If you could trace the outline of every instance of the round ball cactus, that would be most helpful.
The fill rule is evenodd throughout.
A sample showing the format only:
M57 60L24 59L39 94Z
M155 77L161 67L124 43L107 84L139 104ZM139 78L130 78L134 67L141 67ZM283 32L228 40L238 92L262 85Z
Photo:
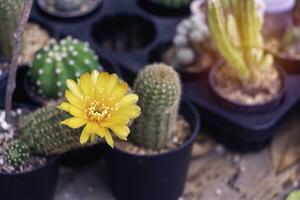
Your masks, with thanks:
M64 11L68 11L79 10L81 6L84 1L82 0L56 0L55 3L55 8L58 10Z
M141 117L133 122L131 138L134 142L144 147L148 147L154 149L159 149L164 147L171 136L171 134L175 127L177 118L178 110L181 94L181 87L180 78L173 68L164 64L155 64L146 67L138 76L134 84L134 91L139 97L139 105L141 106L142 112Z
M101 70L102 68L97 61L97 57L94 53L92 49L90 48L88 43L84 43L76 39L70 38L72 37L68 37L60 41L52 40L49 45L38 51L34 60L31 67L29 74L33 83L38 87L39 94L42 94L49 98L54 98L62 97L66 89L66 79L76 79L82 74L86 72L90 72L93 70Z

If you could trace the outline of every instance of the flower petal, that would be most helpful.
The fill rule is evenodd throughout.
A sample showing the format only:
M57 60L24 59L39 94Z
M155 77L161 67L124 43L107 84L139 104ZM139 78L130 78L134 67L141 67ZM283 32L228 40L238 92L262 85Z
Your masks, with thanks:
M72 117L72 118L67 119L61 122L61 124L65 125L71 128L76 129L81 127L85 125L88 122L85 119L76 117Z
M104 93L106 90L109 79L109 74L106 72L101 72L98 77L97 80L96 84L96 88L95 93L96 91L95 98L99 100L99 98L100 100L102 96L103 98Z
M87 142L89 139L91 135L89 131L88 130L88 123L83 130L80 137L80 143L83 144L87 143Z
M70 79L68 79L66 83L68 88L69 88L69 89L74 95L80 99L84 98L83 97L83 95L79 87L75 81Z
M112 127L110 128L119 138L123 140L127 140L127 138L130 132L130 129L126 126L115 126L117 127Z
M57 106L58 108L67 112L74 116L79 117L83 117L84 115L83 111L76 107L68 103L64 102L62 103L58 106Z
M129 119L133 119L139 117L141 114L141 108L139 106L135 105L130 105L132 106L123 107L118 110L114 112L114 116L115 115L127 116Z
M83 102L74 95L70 90L66 90L65 95L66 98L70 103L71 104L76 107L81 109L82 107L83 109Z
M112 137L110 133L108 133L105 135L105 139L107 143L107 144L113 148L114 146L114 142Z
M129 88L127 83L123 82L122 82L120 83L119 83L113 92L113 95L114 97L111 102L112 105L116 104L121 98L125 96L128 91L128 87Z
M128 124L130 120L129 119L128 117L124 116L114 116L104 122L101 123L102 126L107 128L117 126L124 125Z
M80 88L83 94L88 97L92 97L92 90L93 92L92 86L92 82L90 73L84 73L86 74L81 75L79 84L80 86Z
M137 103L138 99L139 99L137 95L135 94L130 94L125 96L116 104L121 107L131 105Z
M96 84L97 79L99 75L99 72L97 70L93 70L91 76L93 86L97 85Z

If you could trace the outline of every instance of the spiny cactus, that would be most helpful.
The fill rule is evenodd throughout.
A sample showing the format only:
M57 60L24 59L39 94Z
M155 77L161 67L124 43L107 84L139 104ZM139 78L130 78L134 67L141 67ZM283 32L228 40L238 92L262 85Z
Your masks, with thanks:
M155 0L159 3L167 7L175 8L184 7L182 6L186 6L193 0Z
M253 71L260 70L266 67L270 67L273 63L273 57L269 54L265 53L263 45L263 40L261 35L262 23L263 25L262 19L257 15L255 7L255 0L233 0L232 2L233 15L229 15L225 18L223 9L221 7L219 0L210 0L208 4L208 20L211 33L220 52L227 62L236 72L239 79L244 83L249 81L252 79Z
M200 49L201 43L205 41L209 36L209 32L208 27L206 23L204 14L196 14L198 15L193 15L187 19L184 19L177 27L176 34L173 40L173 43L176 49L176 56L172 64L172 66L176 67L176 68L187 65L193 63L194 60L196 56L197 56L195 51L196 51L195 47L197 47L197 50ZM200 53L202 52L198 52L196 53Z
M62 97L66 88L66 79L74 79L78 78L81 74L95 70L99 70L100 66L97 60L97 56L94 53L90 48L88 43L84 43L76 39L69 37L66 38L58 42L55 40L51 41L49 45L42 49L37 53L30 70L30 74L32 81L39 89L39 93L43 94L49 98L54 98Z
M85 0L56 0L55 3L55 8L58 10L64 11L68 11L79 10L81 6L84 1Z
M9 147L4 153L5 160L9 162L9 164L15 167L17 167L21 165L24 161L28 159L30 155L30 151L29 147L25 144L21 143L17 141L13 141L10 145L9 143Z
M131 137L132 141L144 147L155 149L163 148L170 137L173 130L176 124L181 93L181 85L179 77L172 67L162 64L155 64L146 67L142 72L140 72L134 84L134 91L139 97L139 104L142 110L142 116L133 122Z
M9 58L12 56L13 44L13 37L14 33L16 30L21 17L22 10L25 4L25 0L0 0L0 22L1 20L0 27L0 55Z
M82 146L79 141L81 131L78 129L75 130L61 124L61 120L62 121L70 116L65 112L61 111L53 105L46 107L42 108L21 119L19 126L19 137L10 145L5 149L5 160L9 163L17 167L21 165L25 160L29 154L36 154L48 156L60 154L67 152L67 151L80 148Z

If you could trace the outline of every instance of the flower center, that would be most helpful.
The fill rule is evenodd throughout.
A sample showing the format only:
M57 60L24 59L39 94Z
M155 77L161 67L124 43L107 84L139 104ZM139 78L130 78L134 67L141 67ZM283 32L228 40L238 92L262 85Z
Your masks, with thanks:
M109 107L98 101L94 101L89 104L89 105L85 110L85 117L90 121L98 123L102 122L106 120L111 117L111 114L112 108Z

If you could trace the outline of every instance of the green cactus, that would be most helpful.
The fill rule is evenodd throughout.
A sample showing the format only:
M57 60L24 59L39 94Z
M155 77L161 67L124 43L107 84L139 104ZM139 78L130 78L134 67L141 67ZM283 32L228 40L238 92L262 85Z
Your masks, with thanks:
M1 20L0 29L0 55L5 57L9 59L12 55L13 45L13 36L15 31L16 31L18 24L21 19L21 14L25 4L25 0L0 0L0 22Z
M68 151L76 149L83 147L82 146L79 141L81 130L68 128L67 126L61 125L61 121L62 121L70 116L67 113L58 109L52 105L47 107L42 108L21 119L19 126L19 137L10 145L5 149L5 160L9 163L15 166L20 166L25 160L29 156L24 156L30 154L35 154L49 156L53 155L62 154Z
M167 7L173 8L177 8L185 6L186 6L193 0L157 0L159 3Z
M7 162L9 162L9 164L15 167L17 167L21 165L24 161L28 159L30 155L30 151L29 147L25 144L18 141L13 141L10 145L9 143L9 147L4 153L4 157Z
M164 147L171 136L171 134L175 127L178 113L178 109L181 96L181 85L179 77L172 67L162 64L155 64L146 67L142 72L140 72L134 84L134 91L139 97L139 105L142 109L142 113L141 117L133 122L131 138L133 142L144 147L155 149L159 149Z
M211 33L216 44L220 52L229 65L231 67L235 70L241 82L245 83L248 81L252 80L253 71L262 69L271 66L273 63L273 57L269 54L264 52L263 41L261 34L261 32L263 21L257 14L255 7L255 0L232 0L232 10L233 15L229 14L226 18L219 0L210 0L208 4L208 20Z
M50 44L44 48L38 51L34 60L29 74L33 83L39 88L38 92L46 96L46 97L56 99L54 98L62 97L66 89L66 79L76 79L82 74L86 72L90 72L93 70L97 70L102 69L97 61L97 57L91 49L88 44L69 37L58 42L54 40L50 42Z

